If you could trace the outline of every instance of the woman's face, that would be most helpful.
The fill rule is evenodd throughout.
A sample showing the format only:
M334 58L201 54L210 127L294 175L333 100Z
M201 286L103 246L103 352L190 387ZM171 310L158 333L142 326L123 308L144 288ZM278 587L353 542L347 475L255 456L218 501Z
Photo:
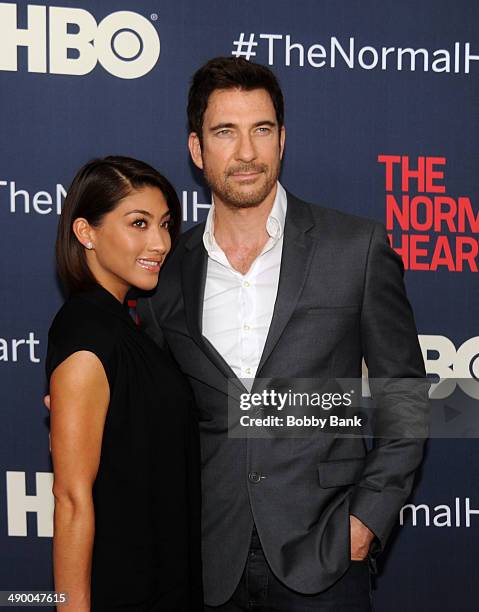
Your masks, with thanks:
M104 216L100 226L96 227L89 226L90 240L93 244L93 249L86 251L88 265L99 283L122 302L127 292L132 286L145 290L151 290L156 286L161 266L171 247L171 241L169 232L170 214L166 200L159 188L147 186L133 192L122 200L115 209Z

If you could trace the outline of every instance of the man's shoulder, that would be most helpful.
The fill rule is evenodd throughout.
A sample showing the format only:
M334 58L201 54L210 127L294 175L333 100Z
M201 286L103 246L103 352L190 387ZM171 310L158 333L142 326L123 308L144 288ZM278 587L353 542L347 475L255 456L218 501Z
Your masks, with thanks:
M193 248L202 242L206 221L194 225L185 231L180 234L174 248L173 253L177 251L183 251L187 249Z
M201 222L193 226L180 234L176 241L167 258L165 265L165 272L181 264L181 261L186 251L193 249L198 245L202 244L205 222Z
M347 212L318 203L307 202L288 192L287 191L289 217L294 220L299 217L304 218L309 217L313 225L324 235L324 230L335 235L339 235L343 236L352 233L357 236L358 234L370 236L376 227L383 227L379 221Z

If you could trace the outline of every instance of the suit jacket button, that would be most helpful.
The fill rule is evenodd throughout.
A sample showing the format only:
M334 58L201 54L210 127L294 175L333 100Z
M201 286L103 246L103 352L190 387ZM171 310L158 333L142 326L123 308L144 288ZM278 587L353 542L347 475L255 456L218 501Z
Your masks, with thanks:
M255 484L259 483L261 479L261 475L257 472L250 472L248 476L248 478L250 482Z

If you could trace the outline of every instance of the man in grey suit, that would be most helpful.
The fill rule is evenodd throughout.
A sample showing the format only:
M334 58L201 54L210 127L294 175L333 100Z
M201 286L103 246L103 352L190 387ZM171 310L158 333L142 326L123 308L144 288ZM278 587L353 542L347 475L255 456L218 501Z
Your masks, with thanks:
M423 452L423 439L386 437L376 440L370 450L361 437L312 436L307 438L234 438L228 435L228 390L250 390L254 378L360 378L363 356L371 377L379 379L422 379L425 375L412 312L404 290L402 262L390 247L382 224L300 201L284 189L278 181L285 140L283 97L276 79L268 68L236 58L215 58L195 73L189 95L190 151L193 162L202 170L214 197L207 221L182 235L162 272L158 290L151 298L139 301L139 312L145 328L158 342L165 342L192 385L197 400L201 435L203 508L202 517L205 610L310 610L366 612L371 609L370 568L374 557L382 548L409 493ZM424 393L396 394L389 401L394 410L416 411L420 424L426 420Z

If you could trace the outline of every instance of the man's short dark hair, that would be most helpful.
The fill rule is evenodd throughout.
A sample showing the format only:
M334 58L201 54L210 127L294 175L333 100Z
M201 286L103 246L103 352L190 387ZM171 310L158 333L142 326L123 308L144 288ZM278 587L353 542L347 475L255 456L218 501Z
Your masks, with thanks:
M190 131L196 133L201 141L204 116L210 95L217 89L232 89L236 88L248 91L256 89L264 89L269 93L275 110L278 127L281 128L284 124L284 101L281 89L276 77L270 69L262 65L253 63L242 58L228 57L218 57L208 61L205 65L198 69L193 76L188 97L188 119Z

